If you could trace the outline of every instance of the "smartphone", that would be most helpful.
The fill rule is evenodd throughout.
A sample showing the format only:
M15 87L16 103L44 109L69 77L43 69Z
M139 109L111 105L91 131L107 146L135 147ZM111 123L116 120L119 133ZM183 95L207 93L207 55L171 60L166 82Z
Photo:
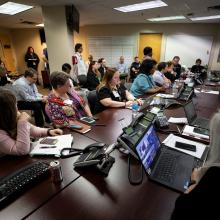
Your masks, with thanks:
M41 144L54 145L58 142L58 139L50 138L45 138L41 140L40 143Z
M89 117L83 117L79 119L81 120L79 121L85 122L89 124L94 124L96 122L93 118Z
M74 124L72 124L68 126L70 128L80 130L84 128L80 125Z
M196 152L196 146L194 145L189 144L176 141L175 146L177 148L178 148L191 151Z
M197 127L196 126L193 130L193 132L200 134L209 136L210 134L209 135L209 130Z

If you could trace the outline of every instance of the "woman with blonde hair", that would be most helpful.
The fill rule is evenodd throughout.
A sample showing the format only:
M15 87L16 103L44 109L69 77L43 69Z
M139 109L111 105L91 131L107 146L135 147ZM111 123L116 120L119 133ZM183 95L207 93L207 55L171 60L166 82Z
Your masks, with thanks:
M100 84L97 89L97 97L98 101L96 102L95 109L95 113L101 112L102 111L110 107L114 108L125 107L123 108L130 107L135 99L135 97L126 89L124 85L120 83L120 75L118 71L116 69L112 68L108 68L101 83ZM136 100L138 101L140 105L141 104L141 100Z

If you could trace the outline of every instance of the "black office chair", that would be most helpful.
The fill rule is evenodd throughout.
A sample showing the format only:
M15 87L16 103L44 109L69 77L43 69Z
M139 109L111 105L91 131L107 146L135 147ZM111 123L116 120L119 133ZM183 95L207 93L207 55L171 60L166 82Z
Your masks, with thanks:
M90 107L91 113L94 114L95 106L96 102L98 101L97 97L96 90L92 90L94 91L90 91L88 94L87 99L88 97L88 102Z
M85 75L79 75L78 77L79 85L83 88L87 88L87 76Z

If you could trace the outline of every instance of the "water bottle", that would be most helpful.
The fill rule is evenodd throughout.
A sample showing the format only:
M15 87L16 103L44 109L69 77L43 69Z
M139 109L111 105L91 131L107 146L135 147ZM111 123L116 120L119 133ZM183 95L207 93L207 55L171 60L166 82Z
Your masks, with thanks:
M139 106L136 100L135 99L132 105L132 119L136 118L136 117L138 113Z
M175 81L172 87L172 95L176 98L177 97L178 89L176 83Z

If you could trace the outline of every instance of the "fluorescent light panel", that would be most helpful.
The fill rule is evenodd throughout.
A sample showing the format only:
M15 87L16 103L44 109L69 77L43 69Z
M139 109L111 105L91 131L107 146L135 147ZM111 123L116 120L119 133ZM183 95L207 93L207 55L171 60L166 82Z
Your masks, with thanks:
M167 6L167 4L160 0L156 0L154 1L144 2L142 3L129 5L116 8L113 9L123 12L129 12L142 10L154 8Z
M196 17L195 17L189 19L193 21L205 20L218 19L220 18L220 15L213 15L215 16L210 16Z
M35 26L41 27L44 27L44 24L42 23Z
M160 17L148 19L145 20L154 21L164 21L173 20L177 20L186 19L186 17L182 16L171 16L167 17Z
M0 14L16 15L14 14L16 14L27 10L33 8L33 6L32 6L21 4L16 3L12 2L7 2L7 3L0 5Z

